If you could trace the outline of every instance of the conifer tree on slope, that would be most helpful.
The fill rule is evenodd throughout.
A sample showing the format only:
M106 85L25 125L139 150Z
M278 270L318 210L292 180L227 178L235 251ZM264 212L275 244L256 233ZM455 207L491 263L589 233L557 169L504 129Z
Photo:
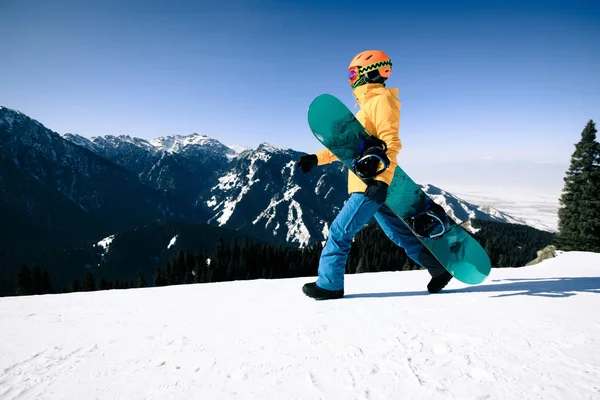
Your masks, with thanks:
M22 264L17 276L16 295L29 295L33 294L33 283L31 274L31 270L24 264Z
M597 132L594 122L590 119L582 133L581 139L575 146L575 150L572 156L570 166L564 179L565 183L560 200L561 207L558 212L559 218L559 231L555 243L558 249L569 251L587 251L600 252L600 144L595 137Z
M145 279L139 270L136 276L136 288L143 288L147 287L147 284Z

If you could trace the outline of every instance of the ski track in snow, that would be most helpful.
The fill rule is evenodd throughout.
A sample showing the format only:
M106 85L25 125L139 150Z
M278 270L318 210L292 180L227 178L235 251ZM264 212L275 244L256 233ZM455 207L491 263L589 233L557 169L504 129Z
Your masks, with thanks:
M454 281L439 295L428 295L424 290L429 277L426 271L390 272L346 276L346 298L319 303L302 295L301 286L313 278L246 281L38 296L0 298L0 399L416 399L600 399L600 253L564 253L537 266L514 269L494 269L486 282L472 287Z

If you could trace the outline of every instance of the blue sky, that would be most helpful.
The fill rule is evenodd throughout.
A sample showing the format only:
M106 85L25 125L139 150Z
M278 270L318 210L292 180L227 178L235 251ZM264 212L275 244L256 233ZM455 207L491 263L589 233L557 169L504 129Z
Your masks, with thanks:
M567 162L588 119L600 122L600 9L596 1L499 1L457 2L445 1L337 2L325 0L294 2L256 1L200 2L106 2L92 6L81 2L0 0L1 63L0 105L18 109L59 133L73 132L88 137L107 134L121 134L149 138L173 134L204 133L227 144L235 143L255 147L262 142L312 153L321 148L306 124L306 110L312 99L322 93L333 93L352 108L355 103L346 80L348 63L357 52L373 48L387 51L395 65L387 86L400 88L402 107L400 136L405 146L398 159L410 163L472 158L527 158L548 162Z

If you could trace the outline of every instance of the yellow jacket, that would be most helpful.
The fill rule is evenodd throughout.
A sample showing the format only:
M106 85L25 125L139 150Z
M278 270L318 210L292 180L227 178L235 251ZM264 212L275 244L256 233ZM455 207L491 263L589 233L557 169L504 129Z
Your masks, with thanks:
M353 94L361 108L356 115L357 120L364 126L367 132L386 142L387 146L387 155L390 161L389 167L374 179L385 182L389 185L392 181L397 163L397 156L402 147L399 135L400 113L401 103L398 97L398 88L387 89L381 84L365 84L354 90ZM348 176L348 193L365 192L366 186L362 181L350 168ZM318 160L318 165L328 164L339 159L326 148L316 153Z

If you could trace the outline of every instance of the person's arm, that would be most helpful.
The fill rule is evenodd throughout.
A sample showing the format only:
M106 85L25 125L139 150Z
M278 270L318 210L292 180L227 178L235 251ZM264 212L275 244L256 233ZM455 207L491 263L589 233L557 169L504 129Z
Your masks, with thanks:
M319 167L320 165L329 164L333 162L338 160L338 159L331 151L326 148L323 148L323 149L316 153Z
M367 108L365 111L369 119L372 121L375 128L374 136L386 142L387 148L387 155L390 161L389 167L382 173L375 178L375 180L383 181L389 186L394 176L395 167L398 165L397 160L397 156L402 148L402 144L399 137L400 111L399 107L394 99L384 95L378 95L366 104Z

